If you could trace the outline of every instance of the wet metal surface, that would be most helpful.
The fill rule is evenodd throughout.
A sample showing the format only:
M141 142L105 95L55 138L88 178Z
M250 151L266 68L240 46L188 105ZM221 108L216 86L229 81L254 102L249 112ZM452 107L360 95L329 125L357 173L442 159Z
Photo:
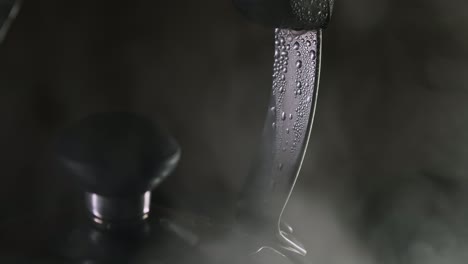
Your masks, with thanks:
M292 236L290 230L281 224L281 217L291 194L299 174L307 147L313 122L317 98L320 64L321 31L305 31L301 32L277 29L275 39L275 53L272 95L262 138L262 143L247 183L240 205L241 217L257 219L257 223L265 228L280 240L285 250L305 256L306 250Z

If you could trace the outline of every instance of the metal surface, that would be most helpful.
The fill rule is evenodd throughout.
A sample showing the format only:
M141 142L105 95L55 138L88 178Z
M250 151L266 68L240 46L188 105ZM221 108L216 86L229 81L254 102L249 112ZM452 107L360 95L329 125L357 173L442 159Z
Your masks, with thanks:
M272 28L285 28L307 30L313 30L322 29L327 27L331 18L333 10L334 0L249 0L233 0L235 6L245 17L254 22Z
M92 215L93 220L96 224L103 225L110 228L113 225L122 225L126 224L137 223L147 218L150 210L151 191L149 191L138 197L116 197L110 198L91 193L86 193L85 199L87 208Z
M4 40L9 30L14 19L15 19L19 12L22 2L22 0L0 0L0 42L1 44Z
M256 223L264 229L274 232L273 236L280 240L280 249L286 251L285 255L292 253L293 255L304 256L307 252L301 244L293 238L291 228L286 228L281 219L299 174L307 147L313 122L317 98L320 67L321 31L303 31L299 32L286 29L277 29L275 39L275 56L272 95L262 138L261 146L245 187L242 199L240 203L240 219L256 219Z
M290 0L290 5L295 18L296 24L296 28L311 30L314 29L322 29L327 27L330 21L332 14L333 10L334 0L313 0L315 1L307 0Z

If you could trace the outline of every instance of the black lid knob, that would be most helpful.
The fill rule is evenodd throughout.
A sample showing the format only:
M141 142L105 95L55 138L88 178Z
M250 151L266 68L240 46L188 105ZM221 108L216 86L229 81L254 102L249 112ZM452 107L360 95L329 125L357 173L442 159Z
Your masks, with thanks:
M100 221L118 221L147 215L149 208L149 199L150 191L164 179L176 166L180 156L180 149L174 138L158 125L143 117L133 113L116 112L94 114L87 117L66 129L59 139L57 146L57 153L61 166L78 180L87 195L88 207L94 216Z

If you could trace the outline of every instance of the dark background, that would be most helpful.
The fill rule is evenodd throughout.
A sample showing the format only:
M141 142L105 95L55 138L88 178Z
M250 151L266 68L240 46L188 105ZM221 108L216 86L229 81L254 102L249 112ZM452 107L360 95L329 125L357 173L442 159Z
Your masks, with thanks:
M23 8L8 37L0 48L0 223L1 243L25 248L39 243L75 215L74 196L80 192L72 180L55 172L50 164L51 142L64 126L92 112L111 110L126 110L140 112L166 125L183 146L183 157L177 170L159 191L175 196L174 206L193 208L210 215L223 214L225 208L234 201L246 174L261 132L271 82L273 46L273 31L249 23L236 13L229 0L182 1L64 0L26 1ZM324 33L322 80L316 119L305 167L286 218L300 233L300 237L308 247L310 261L316 263L466 263L468 239L466 186L468 141L467 89L468 21L466 14L468 3L462 0L337 0L331 26Z

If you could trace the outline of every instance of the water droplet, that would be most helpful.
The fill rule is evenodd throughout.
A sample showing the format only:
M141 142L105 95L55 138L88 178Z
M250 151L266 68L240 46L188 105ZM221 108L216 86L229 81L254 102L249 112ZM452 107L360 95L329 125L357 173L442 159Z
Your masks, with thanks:
M312 101L311 100L311 97L309 95L306 100L308 102Z
M286 128L287 135L288 134L290 133L290 129L288 128Z
M280 93L283 93L284 92L284 88L282 85L279 90Z
M297 68L301 68L302 66L302 62L303 61L299 60L296 62L296 66Z
M293 119L293 115L291 113L289 116L290 121L291 120Z
M298 50L298 52L296 52L296 54L299 58L301 55L301 54Z
M281 56L285 57L289 54L288 53L287 51L281 51L281 54L280 52Z
M287 67L283 67L282 69L283 73L287 73Z
M287 44L286 47L287 50L290 50L290 44Z
M297 91L298 95L302 95L302 90L300 89Z
M312 44L308 39L306 42L306 45L310 47Z
M272 128L275 129L276 127L276 123L274 121L272 124Z
M281 170L283 169L283 164L281 163L278 164L278 169Z
M280 80L284 81L285 80L285 76L283 73L280 77Z
M277 58L280 56L280 51L277 49L275 49L274 57Z
M290 42L291 42L293 38L292 37L290 34L288 37L287 35L287 41Z
M282 112L281 119L284 121L286 119L286 115L285 112Z
M302 86L302 83L299 81L296 82L296 87L299 88L303 87Z
M274 113L276 111L276 107L273 106L273 108L272 106L270 110Z
M316 54L317 53L313 50L311 50L310 53L310 58L313 60L315 60Z
M297 50L301 47L300 46L299 42L296 41L293 45L293 49L296 50Z
M284 37L280 37L279 39L280 41L280 45L284 45L285 41Z

